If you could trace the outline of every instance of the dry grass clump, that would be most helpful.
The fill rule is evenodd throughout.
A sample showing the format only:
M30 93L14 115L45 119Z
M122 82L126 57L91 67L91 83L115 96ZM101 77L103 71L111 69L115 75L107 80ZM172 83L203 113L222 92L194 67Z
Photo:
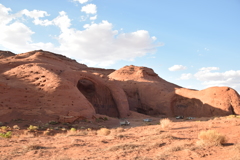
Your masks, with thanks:
M117 133L124 132L124 128L120 127L119 127L115 129L117 130L116 131Z
M172 122L170 119L166 118L162 119L161 118L160 123L161 127L164 129L170 128L170 126Z
M117 135L119 133L125 132L124 128L120 127L119 127L115 129L111 129L111 135Z
M157 137L160 139L174 139L173 135L169 133L164 133L160 135Z
M25 148L22 148L26 151L35 150L44 149L45 147L35 144L30 144L23 147Z
M233 145L231 149L233 153L232 155L234 156L230 158L232 159L229 160L240 160L240 143L236 143L238 144Z
M112 132L108 129L106 128L102 128L96 132L98 133L96 134L100 135L104 135L105 136L110 134Z
M187 148L185 147L188 145L184 144L179 144L181 145L172 146L165 149L165 152L173 152L180 151Z
M85 130L70 130L67 132L67 136L84 136L88 135L88 132Z
M226 138L225 135L223 135L214 130L209 130L205 131L201 131L198 136L199 141L197 141L197 144L203 146L217 146L221 145L226 142Z
M126 150L127 150L130 151L128 150L133 150L137 149L141 147L143 147L143 145L135 144L118 144L120 145L116 145L108 148L109 151Z

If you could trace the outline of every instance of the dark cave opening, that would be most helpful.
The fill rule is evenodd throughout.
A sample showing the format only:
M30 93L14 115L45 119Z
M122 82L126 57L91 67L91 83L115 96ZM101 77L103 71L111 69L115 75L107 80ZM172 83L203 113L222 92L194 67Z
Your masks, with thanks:
M77 84L77 87L80 92L84 95L93 106L94 107L97 114L108 115L106 116L115 117L119 117L119 113L117 107L110 91L105 85L97 83L95 83L92 81L88 79L84 78L85 79L80 79Z

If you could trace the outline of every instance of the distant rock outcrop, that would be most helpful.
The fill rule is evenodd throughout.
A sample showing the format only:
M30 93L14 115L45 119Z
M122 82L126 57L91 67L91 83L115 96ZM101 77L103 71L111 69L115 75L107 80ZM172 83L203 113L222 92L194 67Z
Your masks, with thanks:
M0 50L0 59L12 56L15 56L15 54L9 51L4 51Z
M151 69L146 67L126 66L116 71L108 69L92 68L61 55L40 50L15 55L7 51L0 51L0 121L8 121L12 119L25 119L46 121L53 120L58 120L64 122L71 122L83 118L90 118L96 114L101 114L113 117L126 117L130 114L130 110L150 115L160 115L173 116L177 115L190 116L213 116L235 114L240 114L240 98L237 92L230 88L226 87L214 87L199 91L186 89L166 81L161 78Z

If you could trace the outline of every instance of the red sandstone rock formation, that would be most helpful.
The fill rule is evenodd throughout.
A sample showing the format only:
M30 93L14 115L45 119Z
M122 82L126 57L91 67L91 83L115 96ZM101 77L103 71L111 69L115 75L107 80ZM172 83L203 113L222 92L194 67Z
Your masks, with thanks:
M0 51L0 121L8 121L12 119L26 119L46 121L53 120L57 120L65 122L72 122L81 118L90 118L97 113L114 117L126 117L130 114L130 110L150 115L160 115L173 116L177 115L192 116L212 116L234 114L240 114L240 98L237 92L227 87L216 87L210 88L200 91L185 89L162 79L151 69L146 67L126 66L116 71L107 69L91 68L77 62L64 56L40 50L16 55L10 52Z

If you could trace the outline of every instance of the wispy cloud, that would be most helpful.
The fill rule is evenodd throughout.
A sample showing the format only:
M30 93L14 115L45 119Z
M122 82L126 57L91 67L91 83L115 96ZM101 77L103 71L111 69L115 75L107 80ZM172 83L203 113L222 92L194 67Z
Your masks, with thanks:
M240 70L231 70L223 72L215 72L220 69L217 67L205 67L205 68L198 69L200 70L193 76L198 80L201 81L203 85L207 87L214 86L228 86L233 88L239 91L240 91L240 82L239 84L240 76Z
M72 0L78 2L81 4L88 2L88 0Z
M183 75L182 73L180 79L183 80L187 80L192 78L194 76L190 73L184 73Z
M169 69L169 71L178 71L187 69L187 67L182 65L175 65L173 66L167 69Z
M209 49L205 47L204 50L209 51L211 49Z

